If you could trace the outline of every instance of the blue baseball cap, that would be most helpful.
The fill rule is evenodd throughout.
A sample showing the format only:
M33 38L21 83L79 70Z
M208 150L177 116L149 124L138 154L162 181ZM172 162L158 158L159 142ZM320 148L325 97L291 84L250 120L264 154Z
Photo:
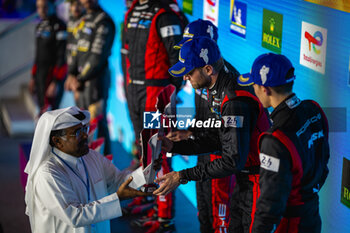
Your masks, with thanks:
M216 43L212 40L206 37L196 37L186 42L181 48L179 54L179 61L173 66L168 70L170 74L175 77L181 77L196 68L201 67L212 64L219 60L221 57L220 51Z
M184 31L183 38L179 43L174 46L175 49L180 49L184 43L190 39L192 39L199 36L208 37L216 42L218 38L218 29L211 21L199 19L192 22L187 25Z
M293 65L287 57L283 55L271 53L266 53L268 54L263 54L256 58L254 62L250 73L243 74L239 76L238 81L239 85L244 86L248 86L253 84L257 84L263 86L273 87L282 85L286 84L295 80L294 69ZM292 68L294 72L290 73L290 71Z

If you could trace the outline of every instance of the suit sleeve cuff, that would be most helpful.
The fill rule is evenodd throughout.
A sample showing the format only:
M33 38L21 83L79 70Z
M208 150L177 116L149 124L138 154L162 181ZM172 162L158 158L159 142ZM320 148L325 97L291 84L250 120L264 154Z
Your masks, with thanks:
M191 168L187 169L186 169L179 171L180 175L180 177L189 180L187 181L195 180L193 176L193 172Z

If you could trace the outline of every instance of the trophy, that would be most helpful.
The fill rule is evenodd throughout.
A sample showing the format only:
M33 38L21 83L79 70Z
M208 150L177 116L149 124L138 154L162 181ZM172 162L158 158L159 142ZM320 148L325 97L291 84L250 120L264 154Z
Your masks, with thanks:
M163 157L161 150L161 144L162 142L158 140L158 136L164 136L167 129L164 129L162 124L163 120L167 120L167 115L175 116L176 112L176 95L175 88L173 85L169 85L163 89L158 96L156 105L157 111L156 113L160 114L160 126L156 129L143 129L140 134L142 154L141 162L146 183L140 190L147 192L152 192L157 188L157 184L153 183L156 176L157 172L161 169L161 165Z

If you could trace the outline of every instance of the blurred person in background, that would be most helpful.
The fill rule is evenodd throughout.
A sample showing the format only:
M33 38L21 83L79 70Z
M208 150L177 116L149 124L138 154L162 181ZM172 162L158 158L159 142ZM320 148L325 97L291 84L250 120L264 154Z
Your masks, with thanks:
M173 46L182 39L183 30L188 21L180 10L175 1L171 0L164 0L160 1L150 0L135 0L126 14L124 23L123 42L124 53L126 54L125 61L125 71L127 86L126 91L128 102L129 113L134 129L138 151L140 151L139 140L139 135L143 127L143 115L144 111L155 111L156 99L165 86L175 81L170 78L167 70L171 65L176 63L178 55L178 51L174 50ZM174 84L178 89L182 83L182 79L177 79Z
M56 109L58 108L63 95L63 86L67 71L66 59L65 55L67 34L65 23L56 16L55 0L36 0L37 12L40 18L40 21L35 30L36 40L35 61L32 70L32 77L29 84L29 89L32 94L36 93L40 109L39 116L47 110L50 109Z
M72 61L68 68L69 75L64 86L68 90L72 90L75 94L77 106L83 109L89 109L93 121L98 121L98 137L104 137L105 141L104 150L104 155L111 154L110 138L107 121L107 102L110 83L110 71L108 65L108 59L111 54L111 50L115 35L115 26L113 21L109 15L100 7L97 0L79 0L86 12L74 29L74 35L77 41L76 54L72 54Z
M79 21L84 12L79 0L65 0L70 3L69 4L69 19L67 25L67 41L66 54L68 67L72 64L73 56L76 56L77 50L77 33ZM73 93L75 101L78 101L78 91L77 91ZM68 85L68 82L66 82L65 85L65 89L69 89L66 85Z
M122 67L124 86L123 84L124 89L124 93L126 94L127 82L126 68L127 66L126 61L126 57L128 53L128 50L125 45L125 36L126 30L124 30L124 22L122 22L121 25L120 29L121 33L121 67ZM125 15L130 8L132 6L133 0L125 0L125 2L126 10ZM134 148L133 154L136 155L136 148ZM127 97L126 95L125 97Z
M67 46L66 51L67 59L67 63L69 66L72 62L72 52L75 56L76 52L77 45L77 41L75 38L74 34L77 34L73 31L79 29L75 26L77 26L81 17L84 13L83 9L79 1L80 0L66 0L69 4L69 19L67 23Z

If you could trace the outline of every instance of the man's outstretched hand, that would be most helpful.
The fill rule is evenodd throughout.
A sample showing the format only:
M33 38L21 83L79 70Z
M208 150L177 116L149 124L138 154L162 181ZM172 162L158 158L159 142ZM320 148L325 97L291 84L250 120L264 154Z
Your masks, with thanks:
M132 188L128 186L131 182L133 178L131 175L125 182L121 184L117 192L117 194L120 200L124 200L133 198L139 196L148 196L152 195L152 193L148 193L137 190Z
M173 171L169 173L168 173L161 177L156 179L155 182L156 183L161 183L159 188L152 193L155 195L166 195L176 189L180 184L180 177L179 172Z

